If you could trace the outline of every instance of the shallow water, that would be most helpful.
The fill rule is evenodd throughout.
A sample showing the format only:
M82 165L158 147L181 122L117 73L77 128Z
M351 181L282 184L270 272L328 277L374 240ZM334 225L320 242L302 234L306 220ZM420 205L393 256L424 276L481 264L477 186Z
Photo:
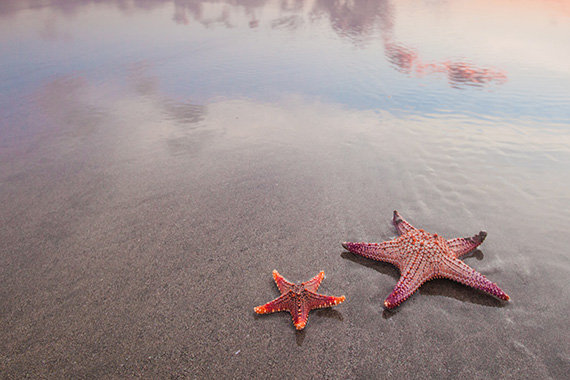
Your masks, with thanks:
M570 164L570 8L567 1L392 2L388 1L11 1L0 2L0 373L6 378L382 378L564 378L570 370L569 296ZM395 208L415 226L450 238L488 231L487 241L465 262L495 282L512 297L507 304L451 281L431 281L393 312L381 307L400 275L394 267L357 258L341 249L340 241L383 241L397 236L390 219ZM322 270L328 275L319 291L348 298L341 306L311 312L306 330L296 332L287 312L257 317L252 309L279 295L270 275L274 268L291 281L306 281Z

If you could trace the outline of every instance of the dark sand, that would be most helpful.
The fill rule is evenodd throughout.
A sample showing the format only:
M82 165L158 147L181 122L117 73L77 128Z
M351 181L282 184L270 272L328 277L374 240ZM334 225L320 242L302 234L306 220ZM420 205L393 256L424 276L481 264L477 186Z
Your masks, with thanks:
M278 102L223 98L200 105L163 95L154 77L136 71L101 81L70 73L2 98L0 169L0 378L62 379L305 378L564 379L570 371L570 279L569 134L568 124L447 119L355 110L301 96L283 96ZM341 241L383 241L397 236L390 219L395 208L413 225L449 238L472 235L484 229L489 235L479 251L464 260L507 292L512 300L506 303L450 280L431 281L393 312L381 306L400 276L394 267L353 256L342 249ZM306 281L323 269L327 277L319 290L324 294L347 297L340 306L311 312L306 329L296 332L288 312L257 316L252 309L279 295L271 275L274 268L291 281Z

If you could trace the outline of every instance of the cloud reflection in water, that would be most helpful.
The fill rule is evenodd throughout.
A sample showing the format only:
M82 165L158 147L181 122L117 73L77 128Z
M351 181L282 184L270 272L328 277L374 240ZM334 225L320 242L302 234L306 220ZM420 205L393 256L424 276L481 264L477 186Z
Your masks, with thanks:
M530 55L538 41L532 41L513 50L514 43L506 40L504 49L496 45L506 38L514 38L504 30L517 31L521 23L535 36L545 35L546 21L557 4L528 1L504 14L502 9L513 5L502 1L502 8L485 1L475 6L455 3L417 4L385 0L325 1L285 1L257 0L211 1L207 0L121 1L117 0L44 2L45 8L37 9L35 1L12 1L2 2L0 17L8 20L29 9L47 10L39 33L43 38L64 40L81 46L85 31L69 22L99 12L109 13L111 7L123 14L124 26L109 23L114 39L101 38L100 44L90 49L99 53L73 63L73 67L90 69L95 65L101 67L114 59L132 56L129 64L147 59L161 61L157 66L157 75L163 78L163 91L194 96L199 103L216 96L267 98L289 93L300 93L363 109L375 108L427 112L451 111L483 115L525 114L534 117L553 117L559 120L570 117L561 105L570 98L565 90L570 76L556 62L563 62L565 54L559 45L563 43L556 32L566 30L569 26L560 19L548 44L541 44L544 66L530 69L547 73L539 81L515 54ZM146 26L133 23L142 13L152 25L153 32ZM33 58L25 55L14 66L25 68ZM69 60L62 60L51 72L66 71ZM530 22L529 15L539 15L539 22ZM141 39L132 41L131 33L140 33ZM521 93L533 93L533 98L524 98ZM490 22L498 16L501 25ZM136 46L147 36L146 45ZM456 89L466 90L458 98ZM162 21L172 22L169 28ZM149 49L155 57L146 55Z

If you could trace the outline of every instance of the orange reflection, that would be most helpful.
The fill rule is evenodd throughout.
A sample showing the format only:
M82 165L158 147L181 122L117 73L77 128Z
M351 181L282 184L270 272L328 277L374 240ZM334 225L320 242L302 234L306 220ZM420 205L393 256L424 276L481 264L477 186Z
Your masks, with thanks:
M418 77L423 77L427 75L442 73L446 75L451 86L457 88L463 85L468 85L481 87L488 83L504 84L507 80L506 71L488 67L477 67L476 65L462 61L454 61L450 60L437 62L424 62L415 50L392 42L385 42L385 48L387 57L389 62L394 65L399 72L410 75L414 74Z
M315 3L318 12L327 14L334 30L342 37L354 41L356 36L360 36L359 41L364 41L374 36L374 26L377 22L381 30L385 53L388 61L401 73L418 77L423 77L427 75L442 74L446 76L451 87L460 88L466 85L480 87L491 83L504 84L507 80L507 75L504 70L488 67L482 67L466 61L454 60L446 60L431 62L424 61L419 55L417 50L400 43L394 35L395 20L393 7L388 0L377 1L369 0L356 0L348 2L322 0Z

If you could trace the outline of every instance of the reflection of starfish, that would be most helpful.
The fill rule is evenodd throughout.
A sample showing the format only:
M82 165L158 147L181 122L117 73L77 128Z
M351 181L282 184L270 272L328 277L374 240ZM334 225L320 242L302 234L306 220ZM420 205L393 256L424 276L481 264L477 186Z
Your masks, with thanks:
M356 243L346 242L342 244L344 248L351 252L368 258L393 264L400 270L401 276L393 291L384 302L385 307L389 309L397 306L408 298L426 281L437 278L448 278L491 294L503 300L509 300L509 296L502 291L499 287L458 259L480 245L484 240L487 234L484 230L472 237L446 240L436 234L432 235L414 227L404 220L395 210L393 222L401 236L393 240L377 243Z
M324 278L324 272L322 271L309 281L299 284L294 284L288 281L274 269L273 276L275 281L281 293L281 296L272 301L261 306L255 307L255 313L262 314L272 313L278 311L289 311L292 315L294 324L297 330L302 330L306 325L309 311L313 309L328 307L340 304L345 300L345 296L337 297L327 296L315 293Z

